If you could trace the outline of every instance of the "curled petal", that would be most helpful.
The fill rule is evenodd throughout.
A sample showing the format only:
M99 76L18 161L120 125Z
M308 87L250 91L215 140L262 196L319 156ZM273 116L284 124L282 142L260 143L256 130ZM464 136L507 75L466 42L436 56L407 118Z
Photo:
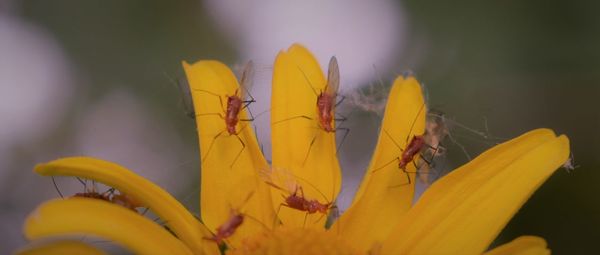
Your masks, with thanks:
M71 240L60 240L62 241L46 242L39 244L31 244L15 252L18 255L62 255L67 254L90 255L106 255L107 253L95 247L85 243L79 241Z
M480 254L486 249L510 219L540 185L560 166L566 161L569 155L569 142L566 136L556 137L551 130L538 129L497 146L485 152L472 161L452 172L432 185L415 205L396 226L390 238L383 243L383 254L403 254L441 253Z
M37 165L34 170L39 174L47 176L74 176L94 180L115 188L124 193L148 207L169 225L170 229L176 233L178 237L196 253L218 254L218 247L213 243L204 239L204 237L208 237L212 235L206 228L187 211L185 207L181 204L167 192L155 184L123 167L114 163L89 157L70 157L56 160L46 163Z
M71 198L65 200L61 199L49 201L41 205L27 217L24 227L24 234L28 240L66 235L93 235L114 241L126 247L137 254L193 254L187 246L163 228L152 221L136 213L121 206L115 205L105 201L87 198Z
M271 203L271 194L269 188L259 178L259 170L267 168L267 163L259 148L247 110L243 105L238 116L239 122L235 125L237 134L229 134L225 122L228 101L230 96L239 96L243 100L249 100L242 97L247 88L240 87L235 76L228 67L217 61L200 61L191 65L185 62L183 64L189 83L193 98L201 154L201 216L204 223L212 230L216 229L227 221L234 210L246 215L248 219L235 232L228 240L235 246L245 237L263 231L274 223L274 213Z
M420 85L414 77L398 77L395 81L389 96L377 146L369 167L366 172L353 204L335 224L330 230L339 232L360 250L368 250L374 242L382 242L388 235L393 234L391 231L411 206L415 182L415 165L411 161L406 167L406 173L399 168L398 159L412 138L416 135L422 135L424 131L426 111Z
M546 241L542 238L535 236L521 236L508 243L504 244L493 249L485 253L484 255L548 255L551 253L547 246Z
M300 45L294 44L286 51L281 51L277 56L274 66L271 115L272 127L272 163L274 168L284 169L292 174L302 188L307 199L315 199L324 204L334 202L341 187L341 173L336 154L335 132L327 132L321 127L318 119L317 98L325 89L327 82L319 65L314 57L307 49ZM273 204L279 211L278 216L285 225L303 227L314 226L321 229L324 225L326 217L319 213L308 215L304 212L289 208L280 206L283 202L282 194L277 190L273 190Z

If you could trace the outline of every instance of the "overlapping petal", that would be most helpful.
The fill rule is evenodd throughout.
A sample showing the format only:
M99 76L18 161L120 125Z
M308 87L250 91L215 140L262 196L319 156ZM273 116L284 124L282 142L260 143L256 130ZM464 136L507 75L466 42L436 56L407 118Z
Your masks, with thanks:
M547 246L546 241L542 238L535 236L521 236L510 242L497 247L496 248L485 253L484 255L547 255L551 253Z
M400 222L396 226L390 238L383 243L383 253L388 254L458 253L463 254L479 254L485 250L509 220L538 187L560 166L566 161L569 155L569 140L564 136L556 137L551 130L537 129L490 149L472 161L434 183Z
M286 51L282 51L277 55L274 66L271 108L272 134L272 163L274 171L288 171L292 177L302 188L307 199L316 199L323 203L329 203L334 201L341 188L341 173L336 154L335 132L327 132L320 128L317 113L317 97L325 88L327 82L317 61L307 49L300 45L294 44ZM302 211L280 206L283 202L282 192L273 189L273 203L275 207L279 211L278 215L284 224L290 226L306 227L313 226L320 228L324 225L326 217L319 213L308 215ZM285 182L277 184L281 186L286 186Z
M240 88L237 79L228 67L217 61L199 61L192 65L184 62L183 66L186 72L192 94L196 116L201 155L201 216L203 221L212 231L227 221L233 211L238 211L249 217L229 240L236 245L241 239L255 233L264 231L272 225L275 217L271 203L269 187L259 177L259 171L267 169L268 165L259 148L250 122L248 112L242 108L238 116L240 120L236 126L237 135L230 135L226 129L225 118L229 96L242 96L247 88Z
M155 184L121 166L114 163L93 158L87 157L70 157L56 160L46 163L37 165L34 170L41 175L52 176L74 176L94 180L103 183L129 195L149 208L156 214L161 217L176 235L195 253L218 254L218 247L212 242L205 240L204 237L208 237L212 234L186 210L187 209L168 193Z
M50 242L46 242L39 244L31 244L21 249L16 252L17 255L63 255L67 254L90 255L106 255L107 253L95 247L85 243L79 241L71 240L61 240L59 241Z
M335 132L327 132L320 127L316 100L326 87L326 78L312 54L301 45L295 44L278 54L274 65L271 115L273 151L272 159L273 167L269 167L258 146L247 111L244 107L237 117L241 120L235 127L235 134L228 133L226 121L228 101L233 95L244 99L245 88L241 88L231 70L218 61L200 61L192 65L183 62L194 102L201 151L202 179L201 205L202 217L208 228L197 220L178 202L158 186L114 163L87 157L64 158L36 166L35 171L43 175L75 176L98 181L115 188L150 208L166 222L175 235L156 223L124 207L102 200L87 198L71 198L46 202L38 207L26 220L24 231L26 237L37 242L46 238L63 238L72 235L92 235L114 241L138 254L220 254L216 244L208 239L214 230L227 221L234 211L247 216L243 223L226 242L238 253L321 253L325 251L342 253L369 252L379 254L482 254L508 221L531 195L569 156L569 140L564 136L556 136L551 130L538 129L494 147L436 182L427 190L416 204L412 205L417 159L410 161L403 171L398 165L402 153L411 139L424 133L426 108L419 83L412 76L396 78L389 97L376 150L352 205L327 232L323 228L326 217L320 213L312 214L283 206L285 197L296 191L309 201L315 199L325 203L334 202L341 188L341 175L336 153ZM104 254L100 250L79 241L53 240L24 247L18 254ZM546 242L540 237L524 236L491 250L485 254L549 254ZM285 227L273 229L277 217Z
M41 205L27 218L24 228L24 234L29 240L55 236L81 234L98 236L118 243L138 254L192 254L191 250L183 243L166 230L154 222L126 208L99 199L79 198L51 200Z
M415 176L415 165L411 163L407 165L405 174L398 166L398 159L410 140L416 135L422 135L424 131L426 110L420 85L414 77L399 77L395 81L389 96L377 146L369 167L366 172L353 204L335 224L331 229L340 233L360 250L365 251L371 248L373 242L382 241L391 234L394 227L410 207L414 192Z

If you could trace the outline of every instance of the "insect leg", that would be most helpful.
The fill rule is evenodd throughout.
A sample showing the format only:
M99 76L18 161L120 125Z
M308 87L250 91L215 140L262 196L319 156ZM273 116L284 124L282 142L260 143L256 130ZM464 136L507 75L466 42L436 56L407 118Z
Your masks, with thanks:
M86 187L87 180L85 181L84 182L81 178L77 177L76 178L83 186L84 184L84 190Z
M337 153L337 152L342 145L350 131L350 129L348 128L343 128L339 127L335 129L337 130L335 131L340 130L344 131L344 133L340 142L337 148L336 149L336 155Z
M271 123L273 124L270 125L275 125L283 122L286 121L299 118L302 118L310 120L314 120L314 119L308 116L302 115L298 116L296 116L292 117L277 121Z
M255 118L249 110L248 112L250 113L251 117L252 118L243 119L239 119L239 121L246 121L250 122L255 120Z
M337 97L338 96L342 98L336 103L335 104L336 107L342 103L346 98L346 96L340 95L338 93Z
M220 105L224 113L225 111L226 113L226 110L223 105L223 101L222 100L221 95L216 94L216 93L205 90L197 89L193 91L203 92L214 96L215 96L219 99Z
M310 87L314 94L317 96L319 95L319 92L318 94L316 90L312 85L312 84L305 73L304 72L300 67L298 67L299 71L303 74L303 76L307 82L309 87Z
M389 186L389 188L394 188L401 187L406 185L410 185L412 183L411 180L409 173L413 173L415 172L411 172L404 170L406 169L401 169L404 174L405 174L407 179L407 183L398 184L398 185Z
M409 130L408 134L406 138L406 144L408 144L410 138L410 134L411 134L414 127L416 123L418 117L421 112L422 112L425 107L425 103L423 103L417 113L415 117Z
M221 118L221 119L225 119L226 118L222 115L224 114L218 113L198 113L200 114L196 114L195 117L210 116L217 116Z
M243 216L254 221L260 225L266 230L273 230L271 229L266 225L258 219L255 217L248 214L245 214L244 212Z
M218 138L227 131L225 130L224 130L220 132L214 137L213 138L213 139L210 144L208 149L204 156L201 158L205 160L203 161L206 161L206 159L209 154L209 153L211 150L217 138Z
M63 194L61 192L58 187L56 181L55 183L55 179L54 176L51 176L53 184L56 190L62 199L63 198L64 198Z
M303 161L302 166L304 166L307 160L313 145L315 143L317 136L317 134L315 134L312 139L310 143L308 152L307 153L304 160Z
M305 214L303 225L303 229L305 227L306 221L309 214L307 211Z
M399 145L389 133L386 129L383 129L384 132L390 139L400 150L402 152L404 151L400 145L399 147Z
M230 166L231 169L233 166L237 161L241 154L244 150L246 146L242 139L241 138L238 134L234 135L237 137L239 141L242 146L242 147L234 159L234 160ZM244 126L246 127L249 125Z
M317 223L322 219L323 219L323 217L327 214L321 214L321 216L312 224Z
M401 158L397 157L395 158L390 161L386 163L382 166L373 170L372 172L371 170L371 174L373 174L378 171L386 167L390 164L394 162L394 161L398 161L399 163L400 159Z
M273 226L271 227L275 228L275 226L276 226L279 219L279 216L278 216L282 207L282 206L287 207L293 209L297 209L295 208L294 208L284 203L280 203L276 211L276 217L274 217L274 219Z

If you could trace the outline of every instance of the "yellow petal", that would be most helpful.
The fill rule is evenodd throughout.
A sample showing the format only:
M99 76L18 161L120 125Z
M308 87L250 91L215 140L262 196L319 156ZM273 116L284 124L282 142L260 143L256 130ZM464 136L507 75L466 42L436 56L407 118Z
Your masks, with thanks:
M186 210L187 209L168 193L155 184L119 165L114 163L89 157L71 157L60 159L43 164L38 164L33 171L45 176L74 176L94 180L105 184L125 193L151 209L157 215L161 217L185 244L189 246L194 253L199 253L202 251L207 254L219 254L218 247L212 242L203 239L203 237L208 237L212 234Z
M408 164L406 168L412 182L408 183L407 174L399 169L397 157L399 157L409 141L416 135L422 135L424 131L426 111L420 85L414 77L398 77L394 83L387 104L377 146L369 167L364 177L353 204L332 227L330 231L337 231L354 244L357 249L364 251L370 249L373 242L385 240L402 216L410 207L414 191L415 177L415 168L413 163Z
M555 137L552 131L545 129L532 131L512 140L488 150L472 161L449 174L433 184L394 229L393 234L383 244L383 254L421 254L425 253L478 254L484 251L516 212L538 187L560 166L566 161L569 155L569 142L566 136Z
M235 246L242 239L249 235L259 232L265 231L265 227L270 227L274 221L274 214L270 198L271 194L269 189L265 183L261 181L258 174L259 170L267 168L267 163L260 150L254 134L251 121L242 121L248 119L247 109L242 109L238 116L240 120L236 126L237 135L230 135L227 131L225 121L222 117L226 115L228 97L236 95L242 96L247 88L240 88L237 79L228 67L217 61L200 61L191 65L185 62L183 64L189 83L194 103L201 155L201 216L203 221L212 231L227 221L232 210L236 210L250 217L236 231L229 241Z
M320 128L317 115L317 97L325 88L327 82L317 61L307 49L300 45L294 44L286 51L281 51L275 60L273 78L271 118L272 124L272 164L275 169L283 169L290 172L302 188L306 199L316 199L322 203L329 203L334 201L340 189L341 181L341 173L336 154L335 132L327 132ZM312 214L305 218L306 213L298 210L280 206L283 202L282 192L273 189L273 203L276 209L280 209L278 216L286 226L314 226L321 229L324 224L326 217L318 213Z
M497 247L485 253L485 255L547 255L551 253L547 246L546 241L542 238L534 236L521 236L510 242Z
M188 247L162 227L150 220L126 208L102 200L86 198L70 198L65 200L61 199L49 201L41 205L32 213L28 217L25 222L24 231L26 238L30 240L35 239L67 235L91 235L100 237L117 242L137 254L192 254Z
M67 254L90 255L103 255L108 254L101 250L94 247L90 245L79 241L71 240L63 240L59 241L51 242L47 242L40 244L31 244L14 253L18 255L63 255Z

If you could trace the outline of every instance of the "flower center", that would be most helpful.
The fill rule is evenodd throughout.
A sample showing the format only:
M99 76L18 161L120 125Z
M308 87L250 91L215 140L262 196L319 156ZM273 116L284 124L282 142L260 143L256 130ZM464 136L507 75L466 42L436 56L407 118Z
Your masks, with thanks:
M256 235L244 240L242 245L228 251L227 254L231 255L254 254L267 254L271 255L286 254L292 255L299 254L311 255L312 254L360 254L356 250L334 233L327 232L323 230L298 228L290 228L282 227L272 231Z

